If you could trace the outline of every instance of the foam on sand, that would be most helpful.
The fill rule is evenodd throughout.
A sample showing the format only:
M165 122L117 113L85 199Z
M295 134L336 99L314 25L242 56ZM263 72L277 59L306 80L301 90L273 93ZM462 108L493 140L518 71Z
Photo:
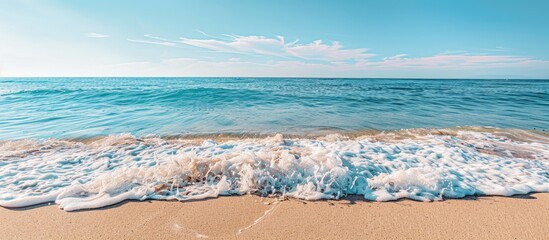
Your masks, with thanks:
M536 192L549 192L549 138L544 134L515 130L501 130L479 131L468 129L447 130L415 130L387 133L380 133L349 137L334 135L318 138L297 138L285 139L281 134L272 137L207 140L187 139L137 138L130 135L118 135L85 142L57 140L24 140L0 142L0 205L6 207L21 207L53 201L66 211L99 208L130 199L140 200L151 199L177 200L181 201L237 194L256 194L264 196L284 196L308 200L336 199L349 195L361 195L368 200L385 201L407 198L423 201L440 200L444 198L460 198L470 195L508 195Z

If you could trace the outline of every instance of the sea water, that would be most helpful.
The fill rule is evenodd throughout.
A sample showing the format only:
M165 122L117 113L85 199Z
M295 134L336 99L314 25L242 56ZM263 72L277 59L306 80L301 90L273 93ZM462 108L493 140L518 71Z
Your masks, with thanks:
M549 191L549 81L544 80L326 79L246 78L1 78L0 83L0 207L21 207L53 201L66 211L103 207L129 199L191 200L228 195L254 194L264 196L301 198L307 200L336 199L350 195L359 195L371 201L385 201L406 198L427 201L478 195L509 195Z

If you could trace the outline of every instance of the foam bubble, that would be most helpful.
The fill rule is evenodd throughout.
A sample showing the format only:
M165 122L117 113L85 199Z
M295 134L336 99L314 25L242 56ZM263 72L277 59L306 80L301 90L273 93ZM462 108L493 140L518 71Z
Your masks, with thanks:
M349 195L361 195L368 200L385 201L407 198L423 201L440 200L446 198L460 198L470 195L508 195L536 192L549 192L549 173L547 165L549 157L549 146L546 135L499 130L489 131L463 130L391 132L353 137L334 135L318 138L285 138L281 135L263 138L214 140L143 138L136 138L130 135L119 135L83 142L55 140L38 141L26 140L0 142L0 205L6 207L21 207L53 201L66 211L104 207L126 200L164 199L180 201L209 198L224 195L258 194L264 196L284 196L309 200L336 199Z

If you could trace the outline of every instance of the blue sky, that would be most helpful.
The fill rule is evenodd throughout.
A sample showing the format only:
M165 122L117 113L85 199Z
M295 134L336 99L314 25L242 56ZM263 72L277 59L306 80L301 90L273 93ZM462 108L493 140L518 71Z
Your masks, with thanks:
M509 78L549 78L549 13L549 1L294 1L190 1L174 0L152 1L135 0L129 1L15 0L0 0L0 76L226 76L363 77L458 78L498 77Z

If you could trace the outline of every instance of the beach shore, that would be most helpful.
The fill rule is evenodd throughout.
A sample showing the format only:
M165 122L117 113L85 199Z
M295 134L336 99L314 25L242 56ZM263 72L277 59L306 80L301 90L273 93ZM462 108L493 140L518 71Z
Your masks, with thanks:
M136 202L130 201L110 207L89 211L67 212L59 209L56 205L17 209L0 208L0 238L5 239L164 239L172 238L191 239L382 239L547 239L549 235L549 193L539 193L530 195L514 197L483 197L435 202L418 202L407 200L392 202L367 202L358 198L335 201L302 201L293 199L282 201L271 198L262 198L255 196L223 197L191 202L174 202L162 201Z

